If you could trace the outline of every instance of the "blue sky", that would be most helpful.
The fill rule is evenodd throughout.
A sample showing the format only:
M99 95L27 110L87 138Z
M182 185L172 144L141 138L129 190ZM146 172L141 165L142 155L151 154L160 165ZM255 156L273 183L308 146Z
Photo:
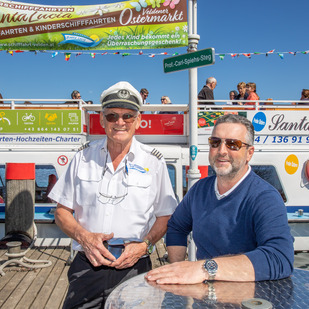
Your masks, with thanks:
M217 55L215 65L198 68L198 91L202 88L207 77L212 76L217 78L218 84L215 90L215 99L228 99L229 91L235 89L238 82L256 82L257 92L261 99L273 98L275 100L299 100L302 88L309 88L309 54L284 55L283 60L278 56L278 52L299 52L309 50L308 32L309 28L308 20L309 0L281 0L237 1L223 0L219 1L197 0L198 14L198 33L201 37L197 49L213 47L217 54L226 54L222 61ZM72 90L76 89L81 92L83 99L98 103L101 92L111 85L121 80L127 80L138 89L145 87L150 91L149 102L153 104L160 104L160 97L167 94L175 104L187 104L189 97L189 84L188 71L181 71L167 74L163 72L163 59L170 56L176 52L180 54L186 53L186 48L145 50L143 56L97 55L94 60L90 55L72 56L68 62L64 60L64 55L60 54L53 59L49 53L22 53L12 56L3 51L0 54L1 71L0 78L0 91L4 98L41 99L68 99ZM21 2L55 5L77 5L113 3L119 1L95 0L26 0ZM234 59L229 55L233 53L250 53L257 52L266 53L275 48L275 52L267 57L263 55L253 55L251 59L241 56ZM170 55L151 58L144 55L153 52L157 53L167 51Z

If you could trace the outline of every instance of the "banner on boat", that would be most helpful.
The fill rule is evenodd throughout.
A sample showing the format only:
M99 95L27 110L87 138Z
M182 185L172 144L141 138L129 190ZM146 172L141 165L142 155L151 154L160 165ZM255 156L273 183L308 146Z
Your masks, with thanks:
M82 133L81 114L81 110L8 110L0 110L0 134L13 133L57 133L78 134Z
M131 0L116 3L78 6L54 6L8 1L0 1L0 50L98 50L170 48L188 46L187 23L187 0Z
M304 144L309 145L309 119L306 114L300 110L279 110L263 111L237 111L233 112L229 111L223 111L211 112L203 111L198 113L198 135L210 135L217 119L221 116L228 113L238 114L248 119L252 122L255 132L255 138L254 145L265 144L288 145L286 144L295 145ZM202 144L207 143L207 139L201 137L200 142Z

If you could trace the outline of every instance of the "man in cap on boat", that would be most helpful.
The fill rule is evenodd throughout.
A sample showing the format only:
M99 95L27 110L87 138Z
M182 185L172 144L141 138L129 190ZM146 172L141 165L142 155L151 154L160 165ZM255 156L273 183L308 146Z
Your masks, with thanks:
M243 116L228 114L218 118L209 141L209 163L217 175L199 180L189 191L179 205L169 221L167 235L168 254L171 264L150 271L146 276L149 280L162 284L188 284L199 283L207 280L236 281L257 281L281 279L292 275L294 255L293 241L288 224L285 205L278 191L252 171L249 163L254 153L254 129L252 123ZM192 231L197 250L197 261L185 261L187 241L187 236Z
M129 82L120 82L103 91L101 96L102 110L100 114L100 124L105 129L106 137L90 143L76 154L66 171L60 178L48 196L58 203L55 215L56 223L69 237L73 238L73 249L78 252L68 272L69 288L63 308L103 308L106 298L115 286L132 277L151 269L151 263L149 255L153 250L153 246L166 232L168 219L175 209L177 205L165 161L160 152L137 141L134 136L135 132L139 127L141 120L141 116L139 111L142 101L140 94Z

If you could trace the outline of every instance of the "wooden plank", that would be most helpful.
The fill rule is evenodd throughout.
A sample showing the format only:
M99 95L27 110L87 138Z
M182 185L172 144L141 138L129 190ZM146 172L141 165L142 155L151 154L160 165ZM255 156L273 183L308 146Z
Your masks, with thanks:
M61 274L62 274L63 270L65 267L65 259L62 257L68 257L68 253L67 255L65 252L63 256L63 248L57 248L54 252L54 256L58 258L56 260L52 271L50 272L48 277L41 289L32 305L32 308L46 308L46 304L49 300L54 288L57 286L57 283ZM52 308L58 307L53 303L54 307ZM62 299L61 297L60 301L60 303Z
M29 285L30 285L37 275L37 272L29 270L23 267L17 266L9 266L4 269L5 275L4 277L1 277L0 284L0 308L14 308L15 304L17 304ZM37 250L33 249L26 254L27 258L35 259L39 259L42 254L43 253Z
M53 270L56 258L53 255L53 251L55 250L51 248L47 248L42 255L40 259L43 260L51 260L53 264L49 267L40 269L37 270L37 275L35 279L32 283L27 290L27 291L23 296L20 301L15 308L24 309L29 308L33 309L37 308L40 309L44 308L44 305L40 307L35 307L31 304L37 299L37 296L44 283L48 277L49 273Z
M65 264L70 254L69 246L65 249L64 249L60 258L57 263L61 264L63 266L60 274L55 285L47 303L45 307L45 309L50 309L61 308L63 307L63 303L68 289L68 283L67 274L69 267L69 266Z

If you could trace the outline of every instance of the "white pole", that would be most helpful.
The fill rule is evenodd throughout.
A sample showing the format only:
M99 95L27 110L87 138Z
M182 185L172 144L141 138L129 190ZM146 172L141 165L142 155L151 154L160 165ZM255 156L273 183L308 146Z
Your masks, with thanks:
M189 90L190 124L190 132L189 136L190 146L190 167L187 174L188 182L188 189L190 189L199 179L201 175L198 168L198 162L197 158L198 152L198 145L197 116L197 98L198 94L197 89L198 84L197 79L197 68L189 69ZM188 15L188 52L192 52L197 51L197 45L200 37L197 33L197 0L189 0ZM192 238L192 232L189 237L188 258L191 262L192 261L196 260L196 247Z

